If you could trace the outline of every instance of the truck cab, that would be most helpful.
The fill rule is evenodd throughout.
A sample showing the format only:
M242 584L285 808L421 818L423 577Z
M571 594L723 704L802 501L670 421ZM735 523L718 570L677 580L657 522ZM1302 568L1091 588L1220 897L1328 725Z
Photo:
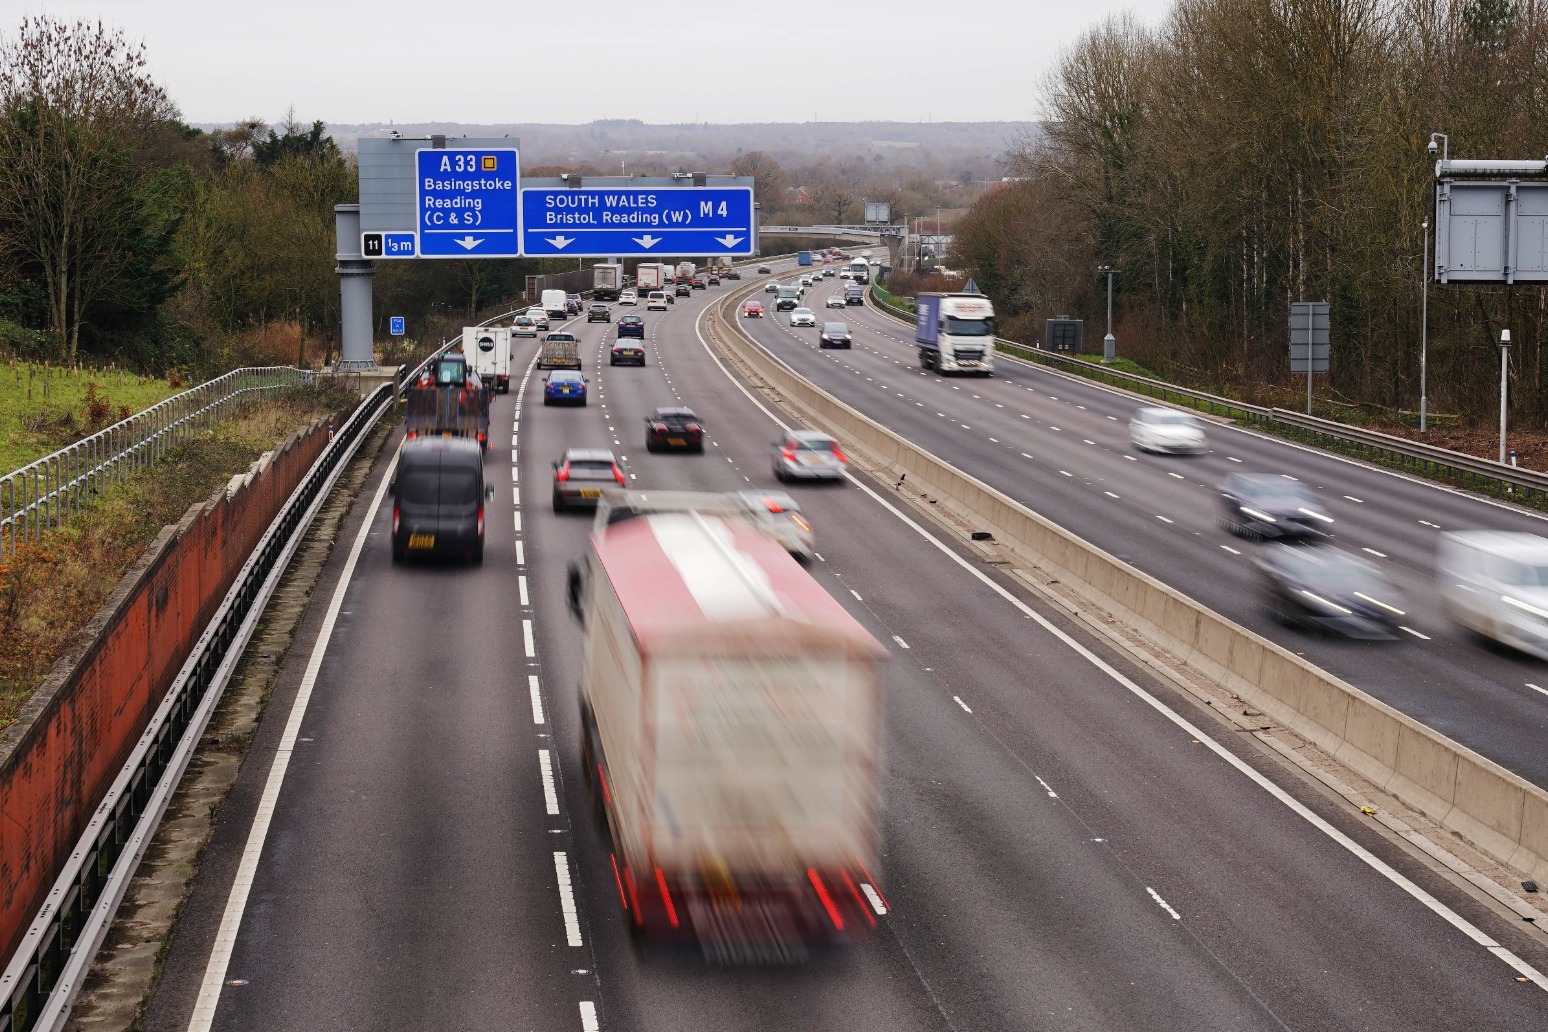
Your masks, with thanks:
M943 373L972 373L987 376L993 373L995 338L995 319L992 305L988 298L977 294L921 294L916 299L916 341L921 367Z

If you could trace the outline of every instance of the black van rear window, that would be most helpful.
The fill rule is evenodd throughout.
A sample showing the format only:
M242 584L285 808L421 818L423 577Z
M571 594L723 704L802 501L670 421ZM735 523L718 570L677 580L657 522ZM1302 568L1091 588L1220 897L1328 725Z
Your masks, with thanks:
M398 493L401 500L413 504L465 504L476 500L478 495L476 478L471 472L455 470L437 471L433 469L419 469L405 472L398 478Z

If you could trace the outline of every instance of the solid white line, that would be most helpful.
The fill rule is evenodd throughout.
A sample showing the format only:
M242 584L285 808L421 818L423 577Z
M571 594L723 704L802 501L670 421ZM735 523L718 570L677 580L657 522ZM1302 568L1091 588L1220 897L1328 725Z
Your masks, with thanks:
M555 851L553 855L568 946L583 946L566 853L563 851Z
M540 684L538 676L528 674L529 690L533 713L534 724L542 726L545 722L545 718L540 689Z
M594 1001L580 1001L579 1006L582 1024L582 1032L600 1032L600 1026Z
M535 645L532 620L528 619L522 620L525 655L529 658L535 657Z
M392 457L354 541L340 578L335 586L273 760L238 867L188 1026L191 1032L208 1032L212 1027L216 1009L277 802L308 705L353 573L395 470L397 455Z
M965 712L972 713L972 709L958 696L954 695L952 698Z
M538 751L540 770L543 785L546 809L547 815L558 815L560 811L555 787L552 763L549 750L543 749Z
M1180 920L1180 914L1173 908L1152 888L1147 886L1147 891L1157 904L1169 914L1174 920Z
M525 566L524 555L524 543L518 539L515 543L516 560L518 565Z
M906 641L901 637L895 634L894 633L893 639L902 649L910 649L910 647Z
M862 882L861 889L866 896L875 913L880 916L884 916L888 912L887 908L874 888L871 884Z
M1206 733L1088 649L974 566L925 528L853 475L846 475L850 482L991 590L1099 670L1144 702L1194 740L1200 742L1250 781L1401 890L1544 990L1548 990L1548 977L1525 963L1460 915L1305 806L1279 786L1218 743ZM700 344L733 385L747 397L749 401L782 429L790 428L729 373L699 333Z
M518 579L519 597L519 602L522 607L526 607L530 605L527 579L525 575L519 575Z

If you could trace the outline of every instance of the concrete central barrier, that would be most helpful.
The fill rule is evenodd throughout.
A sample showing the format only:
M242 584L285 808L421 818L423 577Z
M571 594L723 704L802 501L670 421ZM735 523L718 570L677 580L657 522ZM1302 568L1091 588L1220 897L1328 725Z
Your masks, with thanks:
M751 341L732 320L710 328L712 337L810 423L836 435L851 450L894 478L906 474L909 487L925 490L974 520L975 529L990 531L1001 546L1068 586L1084 601L1147 639L1172 659L1224 685L1276 721L1308 739L1384 789L1513 868L1541 881L1548 880L1548 792L1262 637L1234 623L1061 528L992 487L956 469L821 390Z

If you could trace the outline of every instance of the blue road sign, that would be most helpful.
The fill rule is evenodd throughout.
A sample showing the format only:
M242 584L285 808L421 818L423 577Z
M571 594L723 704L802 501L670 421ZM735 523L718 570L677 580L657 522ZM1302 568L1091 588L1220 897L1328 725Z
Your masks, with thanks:
M654 254L677 256L752 255L754 246L753 193L751 187L599 187L595 188L535 187L521 189L522 227L522 253L528 256L646 256Z
M421 257L514 257L519 255L518 204L519 163L516 148L463 148L416 150L416 187L419 251Z
M361 233L361 255L368 259L391 258L412 258L417 256L416 234L412 232L375 231Z
M400 336L406 334L406 322L405 317L398 316L390 317L390 334Z

